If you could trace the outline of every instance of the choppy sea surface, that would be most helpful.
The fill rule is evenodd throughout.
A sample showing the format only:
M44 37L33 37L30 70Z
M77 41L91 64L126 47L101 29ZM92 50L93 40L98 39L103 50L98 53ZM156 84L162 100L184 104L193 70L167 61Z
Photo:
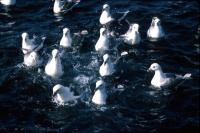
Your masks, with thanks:
M200 14L199 3L196 1L153 1L143 0L139 1L131 0L83 0L70 11L64 13L59 15L54 15L52 10L53 2L50 0L17 0L16 6L10 8L0 5L0 113L0 132L44 132L87 133L197 133L199 129L199 88L200 46L199 42L200 30L199 22ZM138 47L131 47L116 38L112 38L112 47L109 52L113 59L117 59L121 52L126 51L131 52L123 58L123 65L124 73L118 77L113 77L106 79L109 83L109 87L107 104L103 106L97 106L90 102L95 90L95 83L100 77L98 70L102 62L102 56L95 52L94 46L99 36L99 17L104 3L110 4L112 13L115 18L120 18L124 12L129 11L126 17L120 23L114 22L110 28L117 35L125 33L128 28L127 20L132 23L139 23L142 42ZM63 77L57 80L52 79L44 74L44 66L47 62L52 49L58 47L59 41L62 36L62 28L69 27L73 37L73 48L67 51L62 58L65 73ZM41 57L44 59L43 67L31 69L22 66L23 58L23 54L21 48L21 34L26 31L31 35L43 36L47 37L44 43L45 54ZM150 87L150 82L153 74L146 71L153 62L157 62L162 66L164 71L181 74L192 73L192 79L185 82L178 86L164 89L159 91ZM57 83L71 87L76 95L82 95L75 105L57 106L52 100L52 88ZM161 19L162 25L166 33L166 38L153 43L147 39L146 34L153 16L157 16ZM88 35L77 35L73 33L78 33L83 30L88 30Z

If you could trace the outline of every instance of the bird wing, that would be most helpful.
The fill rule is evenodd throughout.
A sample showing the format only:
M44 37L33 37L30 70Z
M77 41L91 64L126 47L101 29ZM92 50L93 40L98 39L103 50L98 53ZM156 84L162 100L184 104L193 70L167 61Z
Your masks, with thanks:
M183 83L186 79L190 79L191 78L191 74L190 73L184 74L186 75L181 75L170 73L165 73L166 79L167 84L171 86L176 86L176 87Z
M34 35L33 37L34 38L30 40L35 47L32 51L35 51L36 52L42 49L43 47L44 42L46 38L47 37L41 37L41 38Z
M75 96L73 91L68 87L62 87L64 88L60 89L61 90L60 93L62 93L64 97L63 97L65 100L65 102L72 101L77 99L77 96Z
M168 78L174 78L175 79L176 78L176 74L172 73L165 73L165 76Z

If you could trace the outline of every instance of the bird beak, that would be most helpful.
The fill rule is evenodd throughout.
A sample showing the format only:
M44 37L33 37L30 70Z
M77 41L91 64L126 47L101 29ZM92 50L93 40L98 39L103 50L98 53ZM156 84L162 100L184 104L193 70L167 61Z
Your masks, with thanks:
M55 57L56 58L58 58L60 56L59 52Z
M151 24L152 27L156 26L155 25L154 19Z
M139 33L137 32L139 31L135 31L135 34Z
M59 89L58 89L54 92L53 93L53 97L61 90Z
M68 30L65 34L66 37L68 33Z
M108 58L105 62L104 60L104 64L107 64L108 62Z
M157 25L160 25L160 21L159 22L158 20Z
M58 91L54 92L52 96L54 97L57 93L57 92Z
M36 61L35 57L34 59L33 59L35 63Z
M152 72L152 69L150 68L146 71L148 72Z
M106 7L101 10L104 11L108 8Z
M105 62L104 60L104 65L108 63L108 60L106 60Z
M107 30L106 30L102 32L102 35L106 35L107 34Z

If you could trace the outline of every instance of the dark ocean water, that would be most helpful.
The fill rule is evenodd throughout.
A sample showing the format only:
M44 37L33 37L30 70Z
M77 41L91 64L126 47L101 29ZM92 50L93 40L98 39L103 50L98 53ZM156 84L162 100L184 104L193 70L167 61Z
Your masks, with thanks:
M199 70L200 64L199 58L200 50L199 38L200 34L199 20L200 16L199 5L198 1L156 1L112 0L82 0L73 10L56 17L51 10L53 5L51 0L17 0L16 7L6 8L0 4L0 112L0 132L53 132L80 133L187 133L197 133L199 129L199 80L200 74ZM109 3L111 7L111 11L116 18L121 16L121 12L130 11L126 17L131 23L135 22L140 24L140 32L142 36L142 41L141 45L135 48L128 47L124 44L113 38L112 44L120 47L111 49L110 53L114 59L119 53L125 50L133 51L122 60L127 64L123 67L127 70L118 80L109 80L110 88L109 93L108 104L104 106L97 106L91 103L91 98L94 93L95 83L99 78L98 70L103 59L94 51L94 46L99 36L99 28L100 30L99 18L102 6L105 2ZM42 67L40 72L36 69L29 69L19 66L23 61L23 54L21 50L21 33L26 32L40 36L47 36L44 44L48 54L57 46L49 47L55 44L58 44L61 37L63 27L69 27L72 33L79 32L86 29L90 34L78 37L73 35L73 50L69 50L64 57L63 62L65 74L60 80L53 80L45 75ZM150 87L150 81L153 75L146 72L147 68L154 62L159 62L165 71L179 74L192 73L192 79L187 81L175 89L174 87L159 91L155 90ZM78 95L86 93L74 106L58 106L52 102L52 87L58 83L71 87L74 92ZM161 19L163 27L167 35L165 39L155 42L150 42L146 37L146 32L151 22L152 16L157 16ZM129 28L126 22L122 21L121 25L117 23L112 24L111 29L117 34L122 34ZM43 58L48 61L47 54Z

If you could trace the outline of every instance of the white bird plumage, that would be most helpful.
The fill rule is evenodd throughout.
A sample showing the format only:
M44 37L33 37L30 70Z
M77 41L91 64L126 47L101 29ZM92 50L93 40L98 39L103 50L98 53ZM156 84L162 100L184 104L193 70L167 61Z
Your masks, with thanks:
M105 28L101 28L100 31L100 36L95 46L95 50L98 51L104 51L109 49L109 42L110 44L108 33L107 35L107 30Z
M50 61L49 61L45 67L45 73L50 76L54 78L58 78L62 76L64 72L63 73L63 68L61 62L59 51L57 49L53 49L55 50L52 50L52 57Z
M184 76L170 73L163 73L161 66L157 63L153 63L148 70L150 71L154 71L155 73L151 81L151 85L152 85L157 88L165 87L170 85L174 83L177 83L175 82L183 79L190 79L191 75L190 73L185 74Z
M64 3L60 0L55 0L53 8L53 12L57 14L57 13L61 13L64 6Z
M0 3L7 6L15 5L16 4L16 0L0 0Z
M112 75L115 71L114 65L110 58L111 57L107 54L106 53L103 57L103 61L104 60L102 65L100 67L99 72L102 77L104 76L108 76Z
M74 93L74 91L73 93L69 87L62 86L64 85L62 85L58 84L54 86L53 89L53 101L57 103L59 105L64 105L69 102L74 101L76 101L77 98L79 98L79 96L75 96Z
M103 8L99 21L101 25L107 25L108 24L114 20L111 15L110 12L110 6L108 4L104 4L103 7Z
M128 31L123 35L121 36L124 38L124 42L131 45L139 44L141 40L141 37L139 31L139 25L135 23L136 24L131 24Z
M160 19L157 17L153 17L152 20L151 24L147 32L147 37L154 39L156 39L163 38L165 34L161 25Z
M60 41L60 46L65 47L63 48L67 48L71 47L72 43L72 39L70 34L70 30L68 28L64 28L63 31L63 35Z
M96 89L97 89L94 94L92 98L92 102L96 104L101 105L106 104L107 95L106 90L105 82L101 80L100 80L96 82Z
M24 64L29 67L38 66L41 62L41 60L39 60L39 56L37 52L34 51L30 53L24 55Z

